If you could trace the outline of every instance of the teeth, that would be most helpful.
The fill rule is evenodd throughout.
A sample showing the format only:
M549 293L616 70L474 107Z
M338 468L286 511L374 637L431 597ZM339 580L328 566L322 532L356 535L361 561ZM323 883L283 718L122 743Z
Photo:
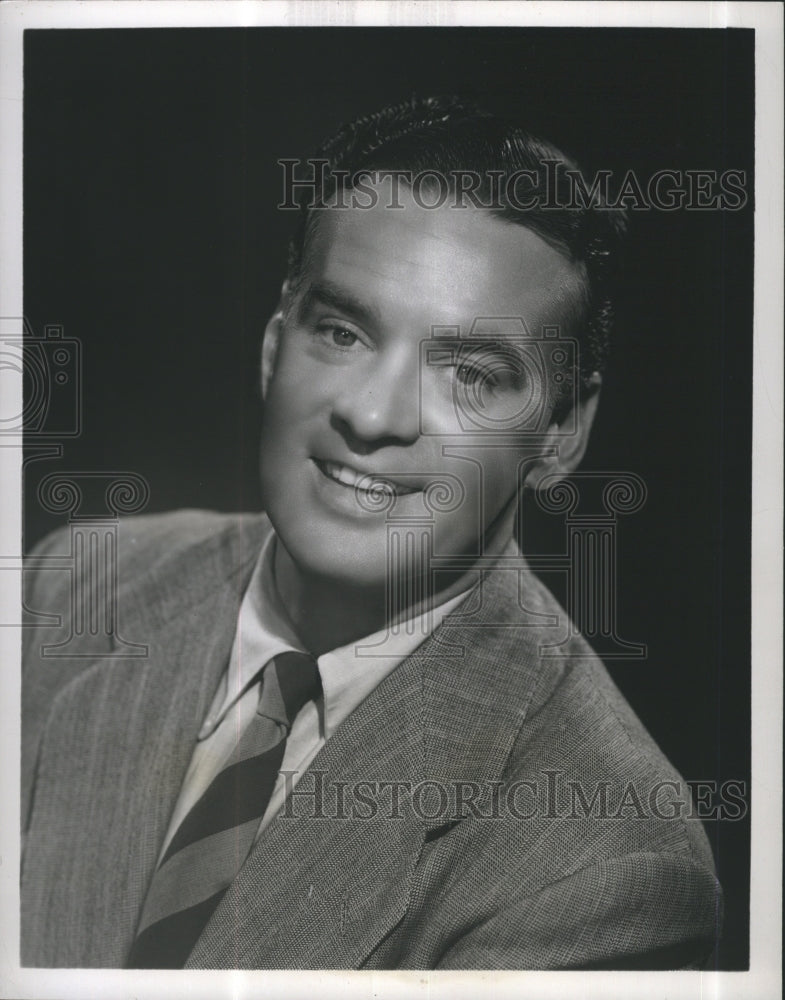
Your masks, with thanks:
M346 486L361 490L366 493L377 492L384 492L391 495L416 492L414 489L393 484L387 480L372 477L366 473L360 473L344 465L328 461L324 461L320 463L326 475L333 480Z

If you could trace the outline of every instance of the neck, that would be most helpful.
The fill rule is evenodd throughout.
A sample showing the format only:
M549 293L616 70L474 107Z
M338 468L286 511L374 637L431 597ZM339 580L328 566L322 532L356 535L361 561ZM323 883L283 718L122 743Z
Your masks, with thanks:
M478 571L474 568L450 575L439 574L441 586L432 592L425 586L395 587L395 592L403 591L423 595L397 607L391 607L384 581L377 587L350 584L327 577L316 576L303 571L292 558L281 541L277 538L274 561L275 582L280 596L297 634L312 655L319 656L328 651L343 646L407 619L415 617L467 591L478 581ZM504 516L490 528L483 550L486 557L500 555L512 535L512 518Z

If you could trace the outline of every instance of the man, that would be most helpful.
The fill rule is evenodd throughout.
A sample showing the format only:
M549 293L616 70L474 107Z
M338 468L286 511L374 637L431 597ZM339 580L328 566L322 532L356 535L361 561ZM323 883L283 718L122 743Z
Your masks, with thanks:
M616 211L563 198L555 165L574 167L555 147L455 100L411 100L354 122L324 146L312 183L298 180L302 204L286 282L263 339L261 472L265 514L247 517L188 511L128 520L121 530L119 605L124 638L148 646L144 661L90 655L57 662L40 655L44 631L30 629L25 671L22 940L24 965L148 968L694 968L706 959L718 931L720 894L706 837L679 794L683 785L551 595L528 569L512 538L522 489L545 489L580 463L596 408L611 319L611 285L625 219ZM41 572L32 584L28 608L69 617L70 583ZM38 554L66 552L67 540L55 534ZM566 634L557 657L547 653Z

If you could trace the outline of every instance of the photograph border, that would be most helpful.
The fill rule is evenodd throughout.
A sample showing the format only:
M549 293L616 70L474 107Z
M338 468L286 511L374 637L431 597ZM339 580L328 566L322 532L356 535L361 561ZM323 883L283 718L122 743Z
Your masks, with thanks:
M0 728L0 793L4 820L0 833L0 923L4 943L0 955L0 997L100 997L239 996L302 996L306 991L348 997L474 997L487 991L500 998L518 996L523 988L539 997L631 998L731 997L752 1000L780 996L781 971L782 815L782 559L783 98L782 5L761 3L628 3L386 2L222 2L218 0L57 0L50 2L10 0L0 10L0 315L22 317L22 43L25 29L310 26L459 26L756 28L755 243L753 350L752 639L752 826L749 972L438 972L150 971L31 969L19 967L19 858L20 628L1 628L3 724ZM2 559L9 561L0 577L2 606L18 608L22 573L14 571L22 556L22 451L10 441L0 441ZM12 392L8 407L22 411L22 376L4 380L3 389Z

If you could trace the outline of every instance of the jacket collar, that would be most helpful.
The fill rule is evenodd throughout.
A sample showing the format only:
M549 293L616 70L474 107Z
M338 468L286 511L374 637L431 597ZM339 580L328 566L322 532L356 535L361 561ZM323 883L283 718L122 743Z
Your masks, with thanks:
M177 557L157 560L150 527L140 535L138 553L134 535L142 521L129 520L121 526L120 560L129 583L116 591L120 640L101 654L92 636L75 637L68 649L74 675L53 700L41 746L33 815L28 838L22 911L35 964L80 967L118 967L124 962L168 822L195 744L196 733L228 657L241 595L265 529L258 519L250 525L232 519L222 531L200 519L179 532L165 531L167 550L188 539ZM50 666L47 660L37 668L42 672Z
M462 821L456 812L457 786L478 787L484 800L501 776L537 686L542 662L537 649L543 635L531 624L543 621L544 607L538 587L530 588L517 547L511 545L497 568L485 574L474 594L366 698L325 745L298 784L289 805L268 826L194 949L187 966L217 968L357 968L404 915L410 902L414 871L426 843ZM529 627L515 628L526 616L521 604L525 592Z
M290 804L269 824L196 946L188 966L218 968L357 967L407 910L414 870L426 841L454 822L448 811L421 800L418 809L410 790L430 782L451 790L457 782L490 783L500 778L538 681L537 629L513 628L521 617L519 553L511 548L505 556L512 563L486 573L477 591L383 681L347 719L317 755L295 791ZM80 906L94 913L114 913L112 928L87 943L75 964L120 964L132 940L135 924L203 719L228 660L241 598L269 524L265 517L236 520L118 592L123 639L148 646L144 660L98 661L63 693L79 706L81 746L95 746L103 756L104 787L76 792L102 827L89 835L105 844L103 870L95 872L95 855L67 859L91 899L80 896ZM349 796L342 812L334 796L341 783ZM392 783L402 784L398 810L392 805ZM67 760L69 732L59 734ZM529 595L527 605L537 617L536 600Z

